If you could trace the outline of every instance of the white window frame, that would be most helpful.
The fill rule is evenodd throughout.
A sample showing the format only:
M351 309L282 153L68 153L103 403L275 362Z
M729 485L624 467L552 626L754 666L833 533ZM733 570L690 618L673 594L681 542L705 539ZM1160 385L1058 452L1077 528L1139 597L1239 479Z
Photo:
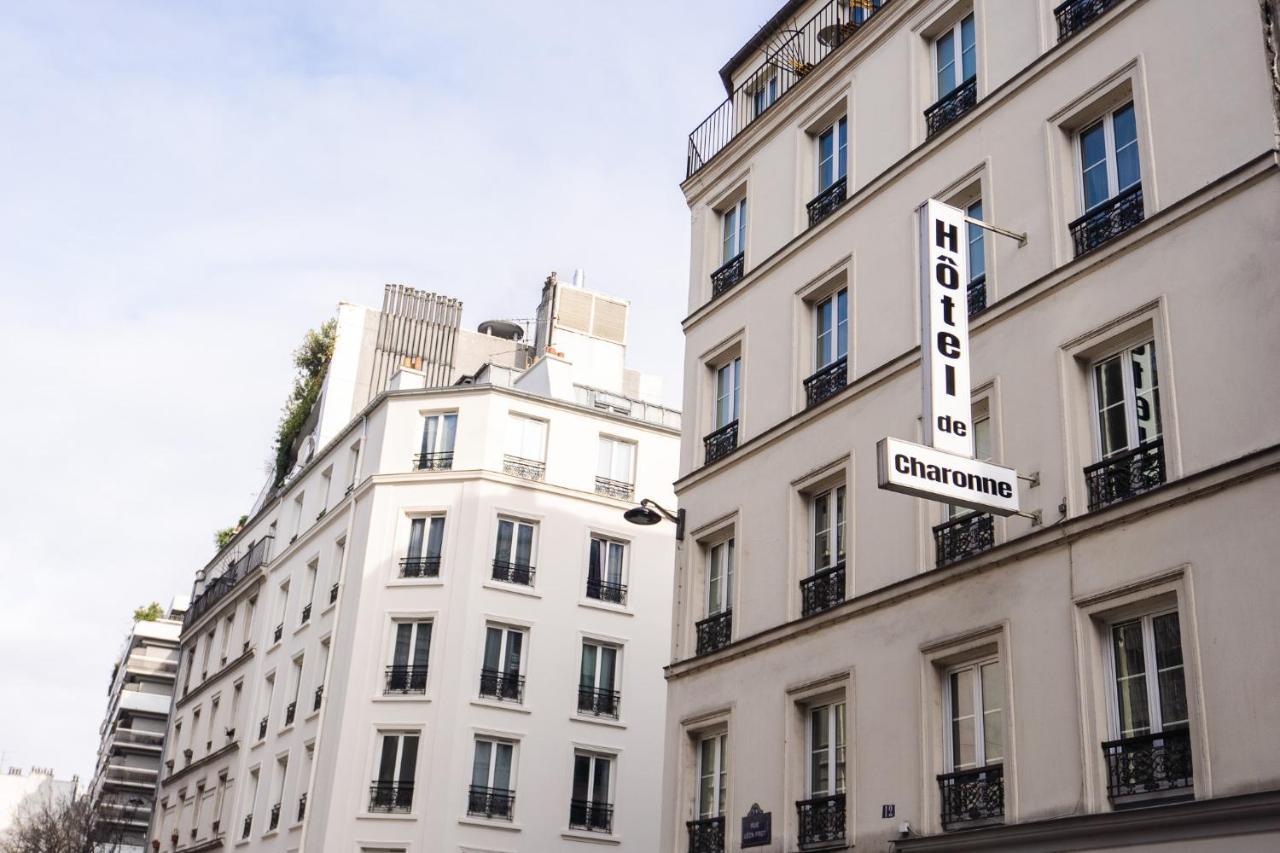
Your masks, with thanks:
M969 11L950 27L935 36L930 45L932 60L935 101L943 98L960 88L969 78L963 76L964 64L963 25L966 21L973 20L974 43L972 48L974 56L974 77L977 77L977 43L976 18L973 11ZM951 64L953 68L954 83L950 89L941 92L939 74L944 66L939 55L942 40L949 35L952 39L952 51Z
M848 510L848 491L845 483L839 483L812 495L808 501L809 525L809 565L811 574L839 565L847 557L848 543L846 539L846 553L844 559L839 556L839 544L841 531L847 536L849 531L846 518ZM829 538L832 561L826 565L818 565L819 558L816 542L819 531L817 527L818 513L818 503L824 500L828 505L828 516L830 526L826 532ZM841 501L838 492L843 492L844 512L837 510Z
M395 659L399 629L401 625L412 625L409 637L407 660L403 666L410 667L414 666L414 652L418 638L425 624L428 634L426 654L427 660L423 665L430 671L430 659L435 632L435 620L428 616L406 616L392 618L392 629L389 634L386 658L388 666L397 666Z
M972 770L980 770L993 764L986 754L985 730L987 710L983 704L982 691L982 668L993 663L998 667L1004 666L998 655L988 655L946 668L943 674L944 767L947 773ZM955 700L951 684L953 675L965 670L974 670L973 689L975 764L971 767L957 767L955 763L953 725L955 717ZM1006 720L1008 713L1009 693L1005 671L1001 669L1001 679L1004 686L1004 703L1000 709L1002 731L1001 736L1002 753L1008 753ZM1002 754L994 763L1003 765L1006 756Z
M381 773L383 745L386 738L393 737L397 740L395 756L393 763L393 775L389 782L397 786L403 784L403 765L405 744L408 737L414 737L419 741L413 769L413 784L417 789L417 765L422 759L422 732L416 729L392 729L378 729L376 733L372 772L369 777L377 782L382 782Z
M727 732L720 732L715 734L697 738L697 775L695 781L695 814L698 819L707 819L725 815L727 810L727 750ZM702 800L703 778L707 776L707 771L703 746L709 741L713 743L712 752L713 764L710 775L712 782L712 799L716 801L711 804L709 810Z
M1075 169L1077 177L1076 188L1079 209L1084 215L1109 202L1122 192L1142 182L1142 149L1139 143L1140 131L1135 101L1131 99L1116 107L1108 110L1101 117L1086 124L1072 135ZM1091 207L1086 207L1085 186L1085 176L1086 166L1083 160L1083 136L1100 125L1104 130L1104 158L1102 162L1107 178L1107 197ZM1127 108L1134 110L1135 137L1131 145L1138 149L1138 178L1136 182L1119 188L1118 165L1118 152L1115 144L1114 115Z
M847 175L848 114L838 117L815 135L815 147L817 167L816 177L818 192L824 192ZM823 176L824 159L822 150L824 138L831 135L832 141L831 170L831 181L824 183Z
M420 443L420 452L433 454L454 452L456 444L458 412L455 410L451 411L429 412L424 414L422 431ZM426 438L429 426L434 420L436 424L431 449L426 449ZM453 419L453 432L447 432L444 428L446 419ZM447 433L450 439L446 448L444 438Z
M1177 614L1179 622L1179 646L1182 651L1183 662L1181 666L1184 690L1187 691L1187 670L1185 646L1182 642L1183 616L1176 605L1143 612L1139 615L1116 618L1106 622L1103 647L1107 685L1108 723L1109 739L1119 739L1125 737L1120 730L1119 701L1116 680L1114 634L1114 627L1136 621L1140 622L1143 638L1144 672L1150 721L1148 735L1158 735L1167 731L1160 702L1159 672L1156 658L1153 619L1170 614ZM1190 727L1191 707L1191 696L1187 693L1187 720L1179 724L1177 731ZM1130 735L1137 738L1144 735Z
M848 717L847 704L843 698L829 701L813 703L805 708L805 720L804 724L806 748L805 759L805 791L809 799L846 793L848 777ZM816 752L813 735L813 713L827 708L828 743L826 748L829 772L829 786L832 790L820 792L813 790L814 760ZM845 784L841 787L837 781L837 761L838 751L842 746L845 751ZM836 724L837 715L834 711L838 708L842 709L845 722L844 730L845 741L841 744L836 738L838 728Z
M635 441L630 441L605 434L599 434L599 440L597 462L597 476L609 480L634 486L636 465L637 445ZM620 466L618 456L621 448L626 448L627 459L626 470L622 476L615 476ZM607 471L600 470L604 460L607 451Z
M508 417L505 455L516 458L545 464L546 460L549 431L549 421L545 419L510 411ZM518 443L520 452L514 452L512 446L516 437L515 430L519 431ZM536 443L537 447L532 450L533 455L529 455L530 445ZM535 430L535 435L530 435L530 429ZM537 440L531 443L531 437Z
M741 397L742 359L741 355L736 355L722 364L713 365L713 426L715 430L723 428L739 420L741 413ZM728 418L722 421L721 416L721 400L728 400ZM729 377L726 394L722 389L722 376Z
M407 559L428 559L433 557L441 560L445 546L445 537L447 530L447 513L437 512L409 516L408 539L405 544L404 554ZM421 521L422 531L420 553L415 555L412 550L414 526ZM432 529L438 520L440 529L439 553L432 554L430 548Z
M601 662L603 650L612 650L614 654L613 680L608 689L620 693L622 649L621 645L591 638L584 638L582 642L582 651L580 656L579 675L580 686L589 686L581 684L581 660L585 655L586 646L590 646L596 649L595 659L591 689L602 690L601 675L602 669Z
M720 265L726 264L738 256L745 254L746 229L747 225L747 198L744 196L724 210L720 215Z
M487 641L490 630L497 630L501 632L501 637L499 643L498 665L496 671L503 674L514 672L519 676L524 677L528 663L528 647L530 631L525 627L496 622L486 622L484 626L484 641L481 647L481 670L485 670L485 653L487 649ZM508 636L513 633L521 635L520 656L518 670L510 671L506 669L509 648Z
M624 586L628 584L629 576L630 543L626 540L619 539L601 533L593 532L589 536L589 548L593 552L599 549L597 543L603 544L600 567L602 572L599 582L612 584L616 582L610 580L608 571L610 546L617 546L621 548L621 558L617 583ZM588 580L590 576L590 554L588 560Z
M487 771L487 788L491 790L506 790L515 793L516 787L519 752L519 742L494 736L477 736L474 740L474 745L477 750L482 743L488 746ZM509 778L510 787L498 788L494 785L495 779L497 750L500 745L510 747L511 751ZM468 784L474 786L474 776ZM474 749L472 767L474 772Z
M518 565L513 558L517 550L518 534L521 526L527 527L531 529L528 567L536 567L539 541L539 522L510 515L499 515L494 527L495 537L493 550L494 560L498 560L498 546L500 539L498 533L501 523L505 522L513 524L511 542L506 562L513 565Z
M736 548L735 537L729 537L713 543L707 547L707 566L704 596L705 612L707 617L720 614L732 610L736 570ZM712 577L719 577L720 600L717 605L717 609L713 611L712 590ZM717 552L725 556L717 566Z
M1159 431L1153 441L1164 437L1164 414L1160 407L1161 366L1155 340L1152 336L1141 342L1131 343L1089 362L1089 384L1091 399L1090 413L1094 460L1101 461L1121 455L1138 447L1137 391L1134 385L1130 360L1132 351L1140 347L1149 347L1155 368L1156 378L1153 395L1160 415ZM1103 438L1100 420L1102 398L1097 375L1099 366L1115 358L1121 359L1121 376L1125 414L1126 444L1123 449L1117 449L1109 456L1103 455Z
M617 780L616 755L580 748L574 750L575 767L574 772L571 776L571 800L572 796L573 776L576 776L576 758L583 757L590 759L587 784L588 796L586 802L596 805L603 805L610 806L614 805L614 798ZM603 760L607 762L609 767L609 777L605 800L601 802L591 797L594 787L597 760Z
M775 71L759 83L751 93L752 101L752 119L757 118L769 109L777 100L779 96L779 74Z
M848 287L844 286L813 303L814 331L814 371L820 370L848 356L849 334L849 298ZM831 305L831 326L824 330L823 321L823 306ZM840 326L844 326L845 334L845 352L839 352ZM844 316L842 320L839 315L840 296L844 296ZM824 346L824 334L828 340Z

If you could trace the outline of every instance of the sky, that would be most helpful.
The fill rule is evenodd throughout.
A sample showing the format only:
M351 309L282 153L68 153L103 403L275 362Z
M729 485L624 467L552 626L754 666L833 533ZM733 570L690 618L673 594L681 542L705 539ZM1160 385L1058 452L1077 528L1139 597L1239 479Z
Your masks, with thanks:
M0 418L8 474L0 491L0 766L50 766L62 777L92 775L112 666L138 605L189 592L193 573L213 555L212 534L248 510L259 487L292 373L290 354L306 330L326 320L340 300L377 306L384 283L396 282L461 298L467 328L489 317L531 316L546 273L585 269L587 286L632 300L630 364L663 377L669 402L678 402L688 268L688 211L681 193L686 135L724 96L716 70L776 9L781 0L650 0L645 3L325 0L302 2L77 2L13 0L0 18Z

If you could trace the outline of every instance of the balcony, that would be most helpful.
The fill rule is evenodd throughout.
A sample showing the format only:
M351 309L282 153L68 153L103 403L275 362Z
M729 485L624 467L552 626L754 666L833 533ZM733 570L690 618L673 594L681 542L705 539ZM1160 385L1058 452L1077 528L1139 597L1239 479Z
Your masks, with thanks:
M196 622L232 590L242 580L256 569L266 563L271 537L263 537L250 545L241 557L228 563L227 567L221 575L207 582L204 590L194 598L183 618L184 629Z
M1104 742L1101 746L1107 766L1108 795L1116 806L1138 804L1154 798L1163 799L1170 796L1191 796L1194 778L1189 730L1183 728L1164 732L1137 736Z
M845 563L841 562L816 572L800 581L802 604L802 615L807 616L830 609L842 603L845 599Z
M482 787L473 785L468 788L468 815L512 821L515 795L512 789Z
M1059 32L1058 42L1065 41L1086 27L1116 4L1120 0L1068 0L1054 9Z
M588 578L586 592L587 598L620 605L625 605L627 597L627 585L614 583Z
M159 777L159 768L139 767L125 765L107 764L103 777L104 782L116 786L123 786L131 788L143 788L149 793L154 790Z
M517 672L507 672L485 668L481 672L479 695L485 698L522 703L525 678Z
M426 666L415 666L393 665L386 667L384 694L420 694L425 693L428 670Z
M503 470L505 474L515 477L532 481L543 481L545 477L545 462L508 455L503 459Z
M705 464L709 465L733 452L738 446L738 421L735 420L704 437Z
M809 227L815 226L841 206L847 199L847 177L841 177L820 193L806 205Z
M308 794L304 793L299 797L296 817L296 821L300 823L304 820L306 811L307 798Z
M696 623L696 655L705 655L720 649L729 644L731 640L732 610L725 610Z
M1166 474L1162 438L1138 445L1138 447L1089 466L1084 469L1088 498L1088 510L1092 512L1129 499L1159 486L1165 482Z
M339 583L335 582L330 588L329 599L329 604L334 604L338 597L339 587Z
M245 839L249 838L252 826L252 814L248 814L244 819L243 824L242 835L241 837Z
M1075 256L1079 257L1101 246L1136 226L1144 220L1143 194L1141 184L1136 184L1097 206L1070 224L1069 228L1074 244Z
M976 77L970 77L924 111L928 139L941 132L973 108L977 102Z
M110 734L111 746L132 749L145 753L154 753L163 747L164 733L159 733L120 727Z
M616 691L598 689L592 686L580 685L578 689L578 696L577 709L579 713L588 714L595 716L618 719L620 710L620 693Z
M716 298L729 290L741 281L744 276L744 253L740 253L735 256L711 273L712 293L712 299Z
M323 693L323 685L316 687L314 694L313 707L313 711L319 711L322 703Z
M302 624L306 624L310 619L312 611L312 603L308 603L302 608L300 622Z
M296 714L297 704L296 700L291 702L286 706L285 721L285 727L289 726L293 724Z
M725 818L721 816L697 820L685 821L689 839L688 853L724 853L725 847Z
M781 31L768 49L766 61L747 76L718 107L691 132L688 140L686 178L692 177L767 110L758 108L757 93L770 79L776 79L777 95L770 105L783 98L830 55L854 38L872 16L887 4L889 0L830 0L803 24Z
M273 642L277 643L281 641L283 634L283 623L279 623L275 628L273 632Z
M414 469L421 471L436 471L451 470L453 459L453 451L445 452L423 453L415 454L413 458Z
M399 577L404 578L439 578L441 558L437 556L410 556L401 559Z
M260 721L258 731L258 739L261 740L265 739L267 733L269 718L268 716L264 716Z
M1002 822L1004 801L1003 768L999 763L982 768L937 775L941 798L941 816L944 829L964 828Z
M634 484L598 476L595 479L595 493L625 501L631 501L634 496Z
M534 566L494 559L492 566L492 580L527 586L532 586L535 570Z
M139 652L131 652L126 659L125 667L129 672L146 676L175 677L178 669L178 661L169 658L145 655Z
M806 400L806 407L811 408L818 405L833 396L846 387L847 381L847 357L841 357L818 370L804 381Z
M933 534L935 546L935 566L939 568L977 555L994 546L994 526L991 514L974 512L963 515L933 527Z
M970 281L967 290L967 305L968 317L973 318L987 308L987 299L986 278L985 274L981 274Z
M613 810L613 806L607 803L573 799L570 806L569 825L571 829L605 833L611 833Z
M844 792L832 795L821 796L797 802L798 824L798 841L801 846L827 844L844 841L846 834L846 798Z
M271 807L268 828L268 832L275 830L278 828L281 809L281 803L278 802Z
M414 786L413 782L373 782L370 788L369 812L382 813L402 813L411 811Z

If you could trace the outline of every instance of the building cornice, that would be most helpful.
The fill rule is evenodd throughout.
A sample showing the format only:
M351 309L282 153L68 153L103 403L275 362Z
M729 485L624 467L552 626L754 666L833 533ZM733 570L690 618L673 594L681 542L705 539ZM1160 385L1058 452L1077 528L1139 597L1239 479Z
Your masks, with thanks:
M381 485L389 485L452 482L466 482L478 480L585 501L609 508L626 509L635 506L635 501L617 499L591 491L575 489L552 483L524 479L488 469L475 468L471 469L453 469L446 471L414 471L373 475L365 480L355 494L361 494L368 489Z
M214 684L218 683L220 679L244 663L253 658L257 649L251 645L241 653L241 655L227 663L210 676L202 680L200 684L190 690L183 696L175 700L175 708L181 709L195 700Z
M269 562L261 564L235 584L233 590L183 630L180 641L180 647L184 646L187 639L215 618L225 614L229 606L236 606L247 593L255 591L265 577L269 568L279 557L273 557ZM207 580L217 579L216 576Z
M238 738L186 766L173 772L162 780L160 784L163 788L174 785L182 779L207 766L222 757L238 750L240 745Z

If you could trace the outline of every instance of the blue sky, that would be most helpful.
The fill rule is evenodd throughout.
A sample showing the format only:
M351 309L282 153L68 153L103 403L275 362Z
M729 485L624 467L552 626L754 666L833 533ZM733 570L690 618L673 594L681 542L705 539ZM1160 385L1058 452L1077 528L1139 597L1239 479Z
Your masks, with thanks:
M631 363L664 376L669 399L677 401L689 246L688 211L679 190L687 132L724 98L716 70L778 7L780 0L654 0L642 3L562 2L66 2L8 2L0 29L0 394L7 404L0 426L8 475L0 496L0 579L4 592L0 636L0 764L52 766L61 775L92 773L111 664L136 605L189 590L192 573L211 556L211 533L246 511L261 482L275 423L290 382L289 354L305 330L329 317L339 299L376 305L387 281L459 296L469 328L490 316L529 316L546 272L586 268L588 285L633 300Z

